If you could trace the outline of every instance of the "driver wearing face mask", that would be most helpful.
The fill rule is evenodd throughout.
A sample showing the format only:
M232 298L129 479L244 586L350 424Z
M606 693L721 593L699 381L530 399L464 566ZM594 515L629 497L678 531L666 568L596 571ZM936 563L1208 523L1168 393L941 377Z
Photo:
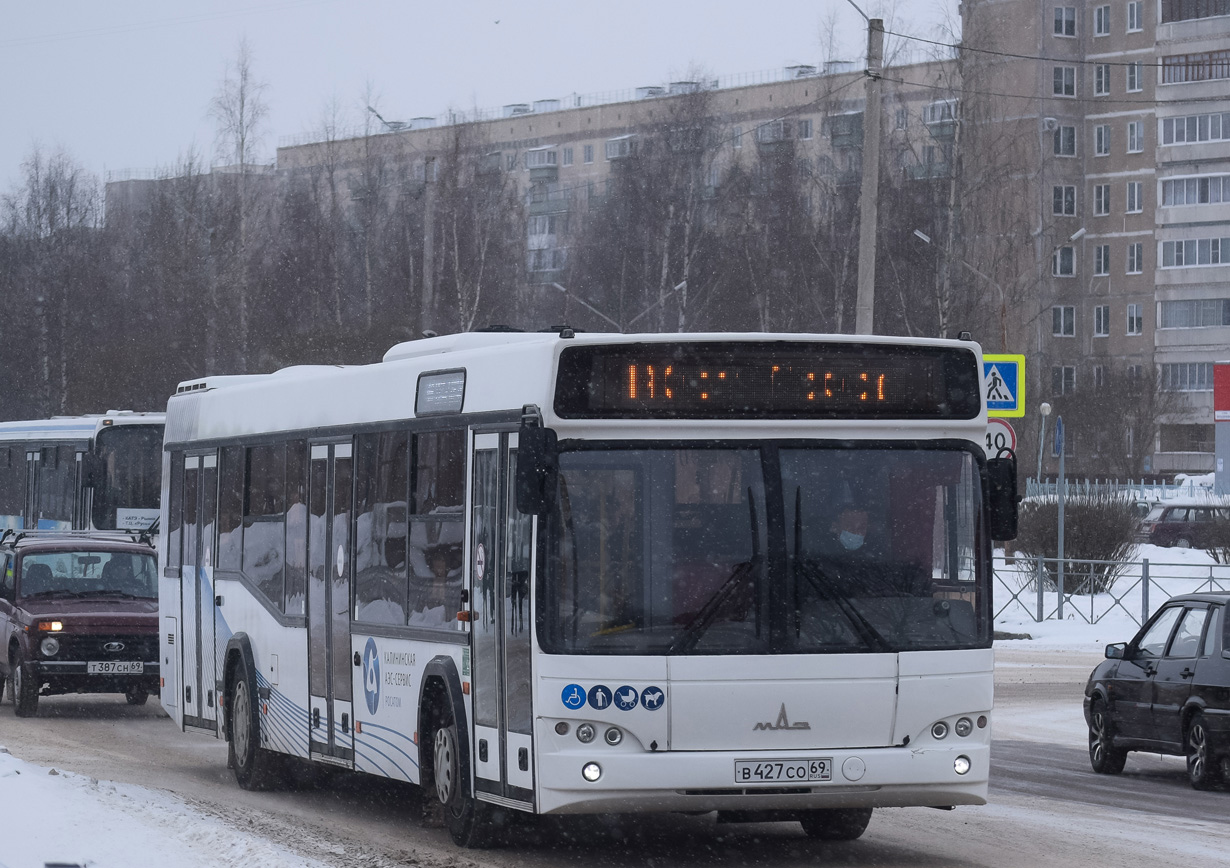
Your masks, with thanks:
M846 507L842 511L834 525L834 531L843 550L848 551L855 551L863 547L866 538L868 527L868 512L852 507Z

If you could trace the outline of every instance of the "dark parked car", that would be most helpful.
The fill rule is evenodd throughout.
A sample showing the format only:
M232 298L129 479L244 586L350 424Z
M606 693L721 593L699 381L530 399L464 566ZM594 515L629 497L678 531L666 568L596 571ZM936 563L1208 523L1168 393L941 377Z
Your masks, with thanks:
M1230 778L1230 628L1227 617L1230 592L1181 595L1168 600L1146 623L1131 642L1106 645L1106 659L1095 668L1085 689L1084 711L1089 730L1089 756L1094 772L1116 775L1123 770L1127 754L1132 750L1186 756L1188 777L1193 787L1203 790Z
M19 717L33 716L40 696L70 693L122 693L130 704L141 705L159 687L157 574L155 551L151 544L115 534L24 532L8 530L0 534L0 649L0 688L6 685Z
M1141 523L1137 541L1161 546L1208 548L1220 543L1219 532L1224 536L1230 516L1230 506L1203 500L1174 500L1155 505Z

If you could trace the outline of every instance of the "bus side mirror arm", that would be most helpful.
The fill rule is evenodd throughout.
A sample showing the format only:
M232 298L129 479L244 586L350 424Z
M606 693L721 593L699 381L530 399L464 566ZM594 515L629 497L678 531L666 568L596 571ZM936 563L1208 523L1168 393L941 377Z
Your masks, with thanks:
M543 515L548 508L558 469L557 436L553 430L541 426L541 420L536 408L527 407L523 412L518 441L515 483L516 507L519 512L529 515Z
M991 538L999 541L1016 539L1017 533L1018 516L1017 471L1016 456L1011 450L1001 449L997 457L987 461L987 467L989 530Z

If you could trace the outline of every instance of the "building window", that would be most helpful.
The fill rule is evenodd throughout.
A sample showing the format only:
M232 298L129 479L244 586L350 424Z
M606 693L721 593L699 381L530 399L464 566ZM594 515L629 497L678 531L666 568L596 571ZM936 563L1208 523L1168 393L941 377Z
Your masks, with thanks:
M628 158L635 151L635 134L629 134L609 139L604 143L605 149L605 157L608 161Z
M1110 72L1111 68L1109 64L1099 64L1095 66L1095 78L1094 91L1095 95L1108 95L1110 92Z
M1098 337L1105 337L1109 336L1110 324L1110 307L1107 305L1099 305L1094 307L1094 335Z
M1142 61L1130 62L1126 67L1126 90L1129 92L1138 92L1142 90Z
M1142 18L1142 8L1143 4L1142 0L1133 0L1127 4L1127 33L1136 32L1143 29Z
M908 109L904 108L897 108L895 114L895 127L899 130L903 130L907 128L908 124Z
M811 119L803 119L798 121L798 139L809 140L813 138L813 127Z
M1052 394L1057 396L1070 393L1075 390L1076 378L1076 367L1071 365L1052 366ZM1071 454L1071 450L1065 447L1066 454Z
M1139 274L1143 272L1143 243L1138 242L1136 243L1130 243L1127 248L1127 257L1126 274Z
M1053 329L1053 336L1060 337L1075 337L1075 306L1056 305L1052 307Z
M1076 186L1056 185L1053 189L1053 214L1061 216L1074 216L1076 212Z
M1052 272L1053 276L1062 276L1069 277L1074 276L1074 248L1071 246L1063 246L1056 249L1053 255L1052 268Z
M525 164L527 169L540 168L547 168L557 166L558 152L554 149L549 149L536 148L527 151L525 157Z
M1107 276L1110 272L1110 245L1097 245L1095 248L1095 257L1094 272L1095 276Z
M1218 265L1230 262L1230 238L1206 238L1169 241L1163 241L1161 245L1161 268L1167 268Z
M741 126L734 126L732 132L732 148L739 149L743 147L742 137L743 131Z
M1215 424L1188 424L1174 425L1164 424L1159 426L1159 452L1198 452L1211 453L1215 451Z
M506 158L506 168L509 172L515 170L517 166L517 158L516 154L509 154Z
M1128 123L1127 128L1128 140L1127 151L1130 153L1137 153L1143 151L1144 145L1143 141L1144 131L1144 125L1143 121L1133 121Z
M1111 131L1109 125L1097 125L1094 129L1095 156L1105 156L1110 154L1110 145Z
M1107 5L1095 7L1094 14L1094 37L1110 35L1110 17L1111 7Z
M1139 213L1143 211L1143 182L1128 182L1126 185L1126 198L1125 213Z
M1140 303L1127 304L1126 313L1126 335L1131 336L1138 336L1143 334L1143 307Z
M1197 82L1230 78L1230 49L1162 57L1162 82L1168 84Z
M1055 129L1053 136L1053 146L1054 154L1058 156L1075 156L1076 150L1076 130L1075 126L1060 126Z
M1105 367L1099 364L1094 366L1094 385L1095 389L1100 389L1104 387L1105 383Z
M1230 200L1230 175L1218 175L1186 178L1168 179L1162 182L1162 206L1218 204Z
M1099 184L1094 186L1094 210L1095 216L1107 216L1110 212L1110 184Z
M574 161L574 152L572 147L566 147L562 149L562 166L572 166Z
M1184 363L1162 363L1161 368L1161 388L1166 391L1190 392L1195 391L1211 391L1213 387L1213 362L1186 362Z
M594 148L592 144L587 144L583 146L583 162L587 164L593 163L594 159Z
M535 272L558 271L565 267L567 260L567 248L561 247L557 248L546 248L532 249L528 251L528 271Z
M1230 299L1197 299L1195 300L1165 301L1159 302L1158 329L1183 328L1201 328L1230 326Z
M1075 96L1075 68L1068 66L1056 66L1053 70L1053 94L1057 96Z
M1224 0L1162 0L1161 7L1161 23L1168 23L1178 21L1199 19L1230 14L1230 5Z
M1076 35L1076 8L1071 6L1054 8L1054 34L1058 36L1073 37Z
M1195 115L1162 119L1162 145L1172 145L1210 141L1230 140L1230 112Z

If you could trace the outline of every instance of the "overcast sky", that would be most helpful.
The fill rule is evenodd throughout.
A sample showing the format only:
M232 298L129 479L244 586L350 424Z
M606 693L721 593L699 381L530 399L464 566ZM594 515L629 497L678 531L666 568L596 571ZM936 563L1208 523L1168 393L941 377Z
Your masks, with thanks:
M682 78L695 68L714 78L865 56L865 23L847 0L612 0L607 3L546 0L208 0L0 0L0 193L14 188L22 163L36 146L49 153L62 149L90 173L151 171L173 166L192 148L208 162L214 158L214 130L207 107L245 38L269 108L259 152L271 161L280 140L320 128L327 104L334 100L348 125L361 124L365 92L372 91L379 112L389 121L580 94L626 90ZM955 25L957 0L856 0L868 14L885 18L887 27L933 37L937 26ZM829 50L827 33L835 28L836 46Z

